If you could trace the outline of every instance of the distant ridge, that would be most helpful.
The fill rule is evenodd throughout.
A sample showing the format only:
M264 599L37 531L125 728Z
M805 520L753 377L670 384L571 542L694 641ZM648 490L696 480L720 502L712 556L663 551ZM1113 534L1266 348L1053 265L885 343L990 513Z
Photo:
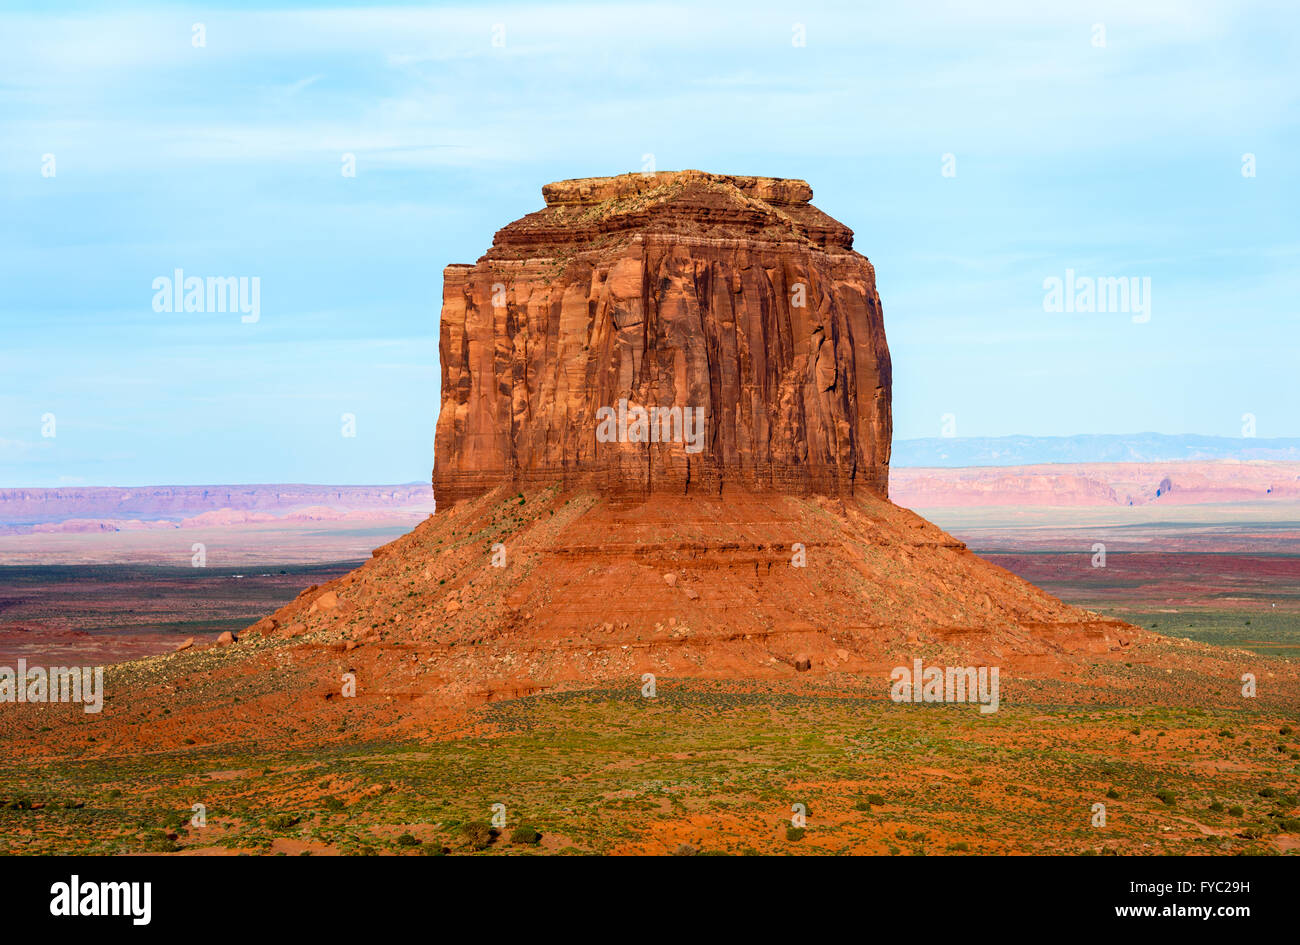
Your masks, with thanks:
M0 527L30 527L76 519L99 519L174 522L219 510L282 513L318 507L346 510L371 510L410 507L433 507L433 496L428 483L396 485L344 485L276 484L174 486L163 485L126 488L102 487L24 488L0 489Z
M940 467L1013 466L1051 463L1148 462L1230 460L1300 461L1300 438L1258 438L1138 433L1042 437L1018 435L999 437L938 437L894 440L891 462L892 467Z

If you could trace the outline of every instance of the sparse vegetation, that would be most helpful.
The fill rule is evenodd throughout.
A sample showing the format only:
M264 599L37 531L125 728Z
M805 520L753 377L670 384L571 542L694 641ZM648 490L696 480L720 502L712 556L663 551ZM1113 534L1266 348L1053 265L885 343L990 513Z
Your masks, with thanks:
M1273 750L1276 737L1261 740L1249 760L1260 771L1247 791L1234 769L1189 769L1186 759L1239 762L1244 742L1213 737L1225 724L1276 732L1282 720L1250 722L1236 710L1062 708L1054 697L1027 708L1007 703L995 717L898 707L845 696L744 691L718 684L661 679L656 700L648 706L634 686L556 693L488 704L475 717L493 736L418 742L342 742L295 753L204 748L199 766L192 752L39 762L0 759L0 853L81 852L104 854L160 852L212 845L236 852L336 852L361 856L400 851L429 855L622 852L673 853L682 845L702 856L692 822L701 816L712 822L708 854L862 852L909 855L1011 850L1029 852L1062 840L1034 811L1048 804L1085 810L1099 796L1134 800L1106 826L1106 848L1117 853L1275 853L1278 838L1296 834L1290 790L1295 763ZM1150 732L1165 731L1162 747L1116 763L1113 736L1135 721ZM530 818L498 838L484 817L497 799ZM1172 807L1212 828L1235 824L1230 832L1160 831ZM821 826L800 831L787 820L794 802L808 804ZM209 807L205 831L188 828L189 805L198 797ZM1095 830L1066 839L1066 853L1093 849ZM783 813L784 825L761 833L748 825L771 821ZM1247 814L1240 801L1254 797L1263 810ZM1036 738L1027 744L1023 735L1031 719Z
M536 829L529 825L521 824L512 831L510 838L510 842L515 845L535 845L539 843L541 839L541 834Z
M495 839L495 831L486 822L472 821L462 825L461 832L464 841L469 849L477 851L486 849Z

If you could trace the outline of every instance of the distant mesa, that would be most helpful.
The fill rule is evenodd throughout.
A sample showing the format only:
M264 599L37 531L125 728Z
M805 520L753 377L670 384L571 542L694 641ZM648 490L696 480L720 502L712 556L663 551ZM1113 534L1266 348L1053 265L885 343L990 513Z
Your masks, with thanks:
M418 484L373 486L285 484L183 486L24 488L0 489L0 534L37 532L56 533L82 533L204 527L231 527L259 522L294 521L366 520L405 512L431 511L434 505L427 485Z
M954 468L996 466L1025 466L1052 463L1067 464L1237 461L1242 462L1300 462L1300 438L1268 438L1138 433L1061 436L939 437L896 439L893 444L892 467Z
M1180 461L1048 464L949 468L896 467L891 470L891 500L910 509L931 509L974 506L1029 507L1098 507L1115 506L1235 504L1300 502L1299 462Z

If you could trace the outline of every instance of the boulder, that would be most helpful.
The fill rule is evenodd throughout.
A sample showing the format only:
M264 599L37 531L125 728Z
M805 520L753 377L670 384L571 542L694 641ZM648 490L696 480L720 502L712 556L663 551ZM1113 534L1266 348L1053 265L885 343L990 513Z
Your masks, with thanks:
M339 606L339 599L337 595L334 591L327 591L316 598L309 609L310 614L320 611L329 611L336 610Z

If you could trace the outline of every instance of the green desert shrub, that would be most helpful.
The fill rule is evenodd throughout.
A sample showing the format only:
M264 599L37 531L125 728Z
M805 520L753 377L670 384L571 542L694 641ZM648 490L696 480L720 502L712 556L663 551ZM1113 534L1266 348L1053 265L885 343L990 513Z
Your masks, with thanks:
M540 832L531 826L525 824L521 824L512 831L510 838L511 843L517 845L534 845L540 842L541 836Z
M148 831L143 839L144 849L149 852L165 853L176 852L181 848L175 843L174 836L161 829Z
M494 838L494 832L488 823L480 821L473 821L461 825L461 833L467 845L474 850L482 850L487 848L492 842Z

